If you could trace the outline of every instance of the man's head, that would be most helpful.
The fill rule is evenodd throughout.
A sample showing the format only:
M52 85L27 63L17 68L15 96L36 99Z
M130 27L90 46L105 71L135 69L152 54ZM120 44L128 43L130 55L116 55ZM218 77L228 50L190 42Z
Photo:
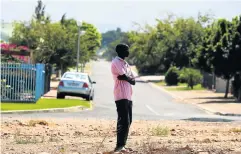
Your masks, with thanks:
M129 56L129 46L125 44L118 44L116 47L116 51L119 57L123 59L124 59L124 58Z

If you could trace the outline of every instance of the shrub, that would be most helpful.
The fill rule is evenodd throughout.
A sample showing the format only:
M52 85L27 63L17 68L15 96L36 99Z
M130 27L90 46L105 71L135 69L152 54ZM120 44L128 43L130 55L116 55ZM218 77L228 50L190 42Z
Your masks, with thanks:
M179 75L178 71L179 72L177 68L173 66L169 68L167 72L165 77L165 81L168 86L175 85L179 84L178 83L178 73Z
M199 70L198 70L191 68L183 68L180 72L179 74L179 78L177 79L185 81L188 85L189 88L190 86L192 90L194 88L192 87L198 84L201 83L202 77L202 76Z
M169 128L165 127L157 126L158 127L152 128L151 132L153 136L168 136L170 132Z

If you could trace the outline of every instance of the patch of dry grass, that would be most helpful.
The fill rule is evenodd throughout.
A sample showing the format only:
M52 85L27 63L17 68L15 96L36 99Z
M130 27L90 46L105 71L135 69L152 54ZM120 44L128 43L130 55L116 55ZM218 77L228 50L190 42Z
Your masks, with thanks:
M158 126L151 129L151 135L156 136L168 136L170 133L170 129L167 127Z
M14 139L17 145L18 144L32 144L43 143L44 141L44 136L41 136L39 140L36 136L28 135L22 135L20 132L20 130L16 130L15 134L14 135Z
M35 127L38 123L38 125L42 125L49 126L49 123L47 121L43 120L31 120L28 122L28 126L30 126Z
M236 133L241 133L241 128L233 128L228 131Z
M52 142L57 142L61 140L57 137L53 135L50 135L49 140L47 141Z

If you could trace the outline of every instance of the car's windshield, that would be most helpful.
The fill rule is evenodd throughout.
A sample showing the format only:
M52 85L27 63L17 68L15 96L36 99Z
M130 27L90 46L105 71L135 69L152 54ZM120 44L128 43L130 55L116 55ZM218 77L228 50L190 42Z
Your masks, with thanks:
M68 73L66 73L63 77L63 78L72 79L80 79L84 80L87 79L87 76L82 74Z

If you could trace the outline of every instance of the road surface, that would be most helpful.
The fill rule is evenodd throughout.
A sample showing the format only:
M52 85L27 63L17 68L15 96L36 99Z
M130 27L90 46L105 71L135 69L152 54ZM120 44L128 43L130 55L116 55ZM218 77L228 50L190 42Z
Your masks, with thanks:
M241 117L232 117L213 115L206 112L191 104L186 104L178 103L174 102L172 97L168 94L153 87L146 83L138 82L133 88L134 93L133 96L133 118L137 120L169 120L184 119L188 120L209 121L227 121L234 120L241 121ZM116 119L116 109L113 96L113 81L110 70L110 63L102 60L93 63L92 72L92 79L98 83L95 86L95 97L93 103L93 110L77 112L69 113L41 113L29 114L13 115L15 114L7 115L2 115L2 117L19 117L38 118L42 117L71 118L97 118L112 119Z

